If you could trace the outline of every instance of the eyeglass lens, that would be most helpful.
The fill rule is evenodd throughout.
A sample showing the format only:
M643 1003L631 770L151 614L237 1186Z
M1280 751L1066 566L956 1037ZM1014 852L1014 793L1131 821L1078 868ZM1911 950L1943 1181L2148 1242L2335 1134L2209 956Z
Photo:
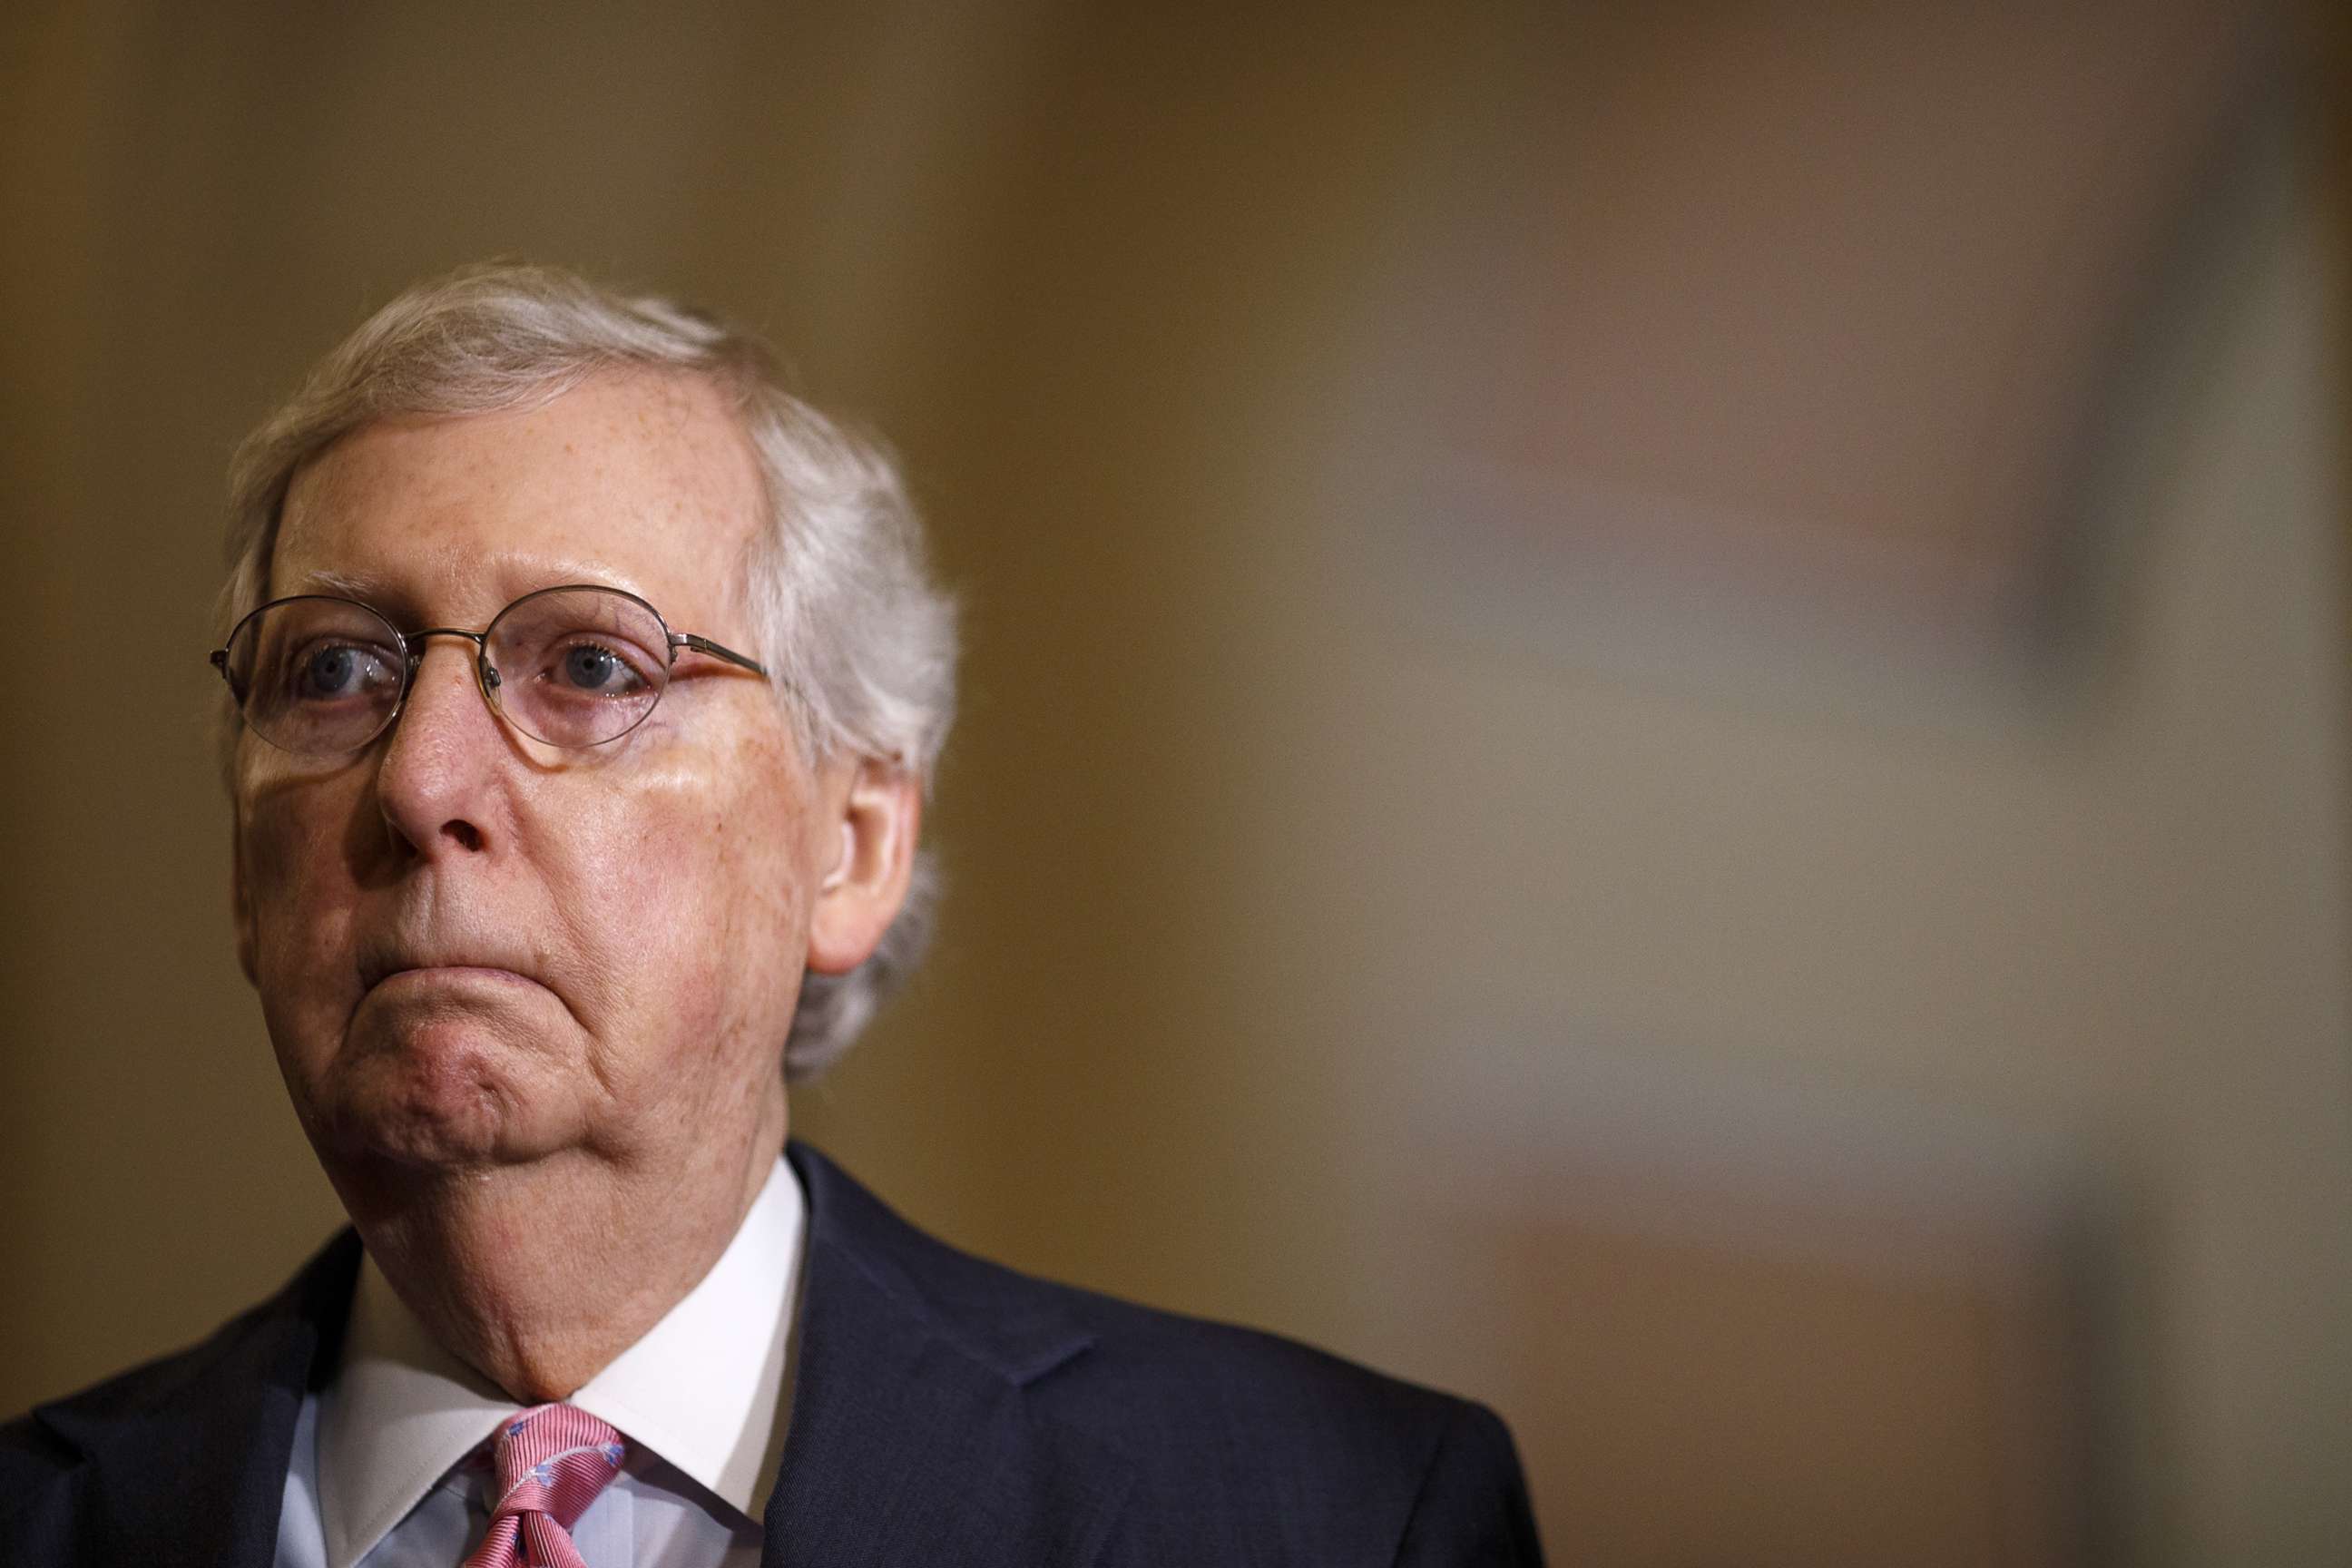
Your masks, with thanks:
M649 714L667 686L671 653L667 628L651 608L626 594L592 587L570 587L532 594L506 607L486 632L482 652L484 697L518 729L534 738L565 749L599 745L629 732ZM301 755L346 752L367 745L390 723L404 695L411 648L421 659L424 645L403 637L377 613L355 602L333 597L297 597L268 605L240 624L228 644L226 669L245 721L264 741Z

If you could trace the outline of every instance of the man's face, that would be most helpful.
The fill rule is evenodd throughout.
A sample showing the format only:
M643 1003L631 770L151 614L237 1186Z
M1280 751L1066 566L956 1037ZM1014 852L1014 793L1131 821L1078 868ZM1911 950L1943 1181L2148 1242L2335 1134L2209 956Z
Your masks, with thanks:
M432 638L396 726L357 754L323 760L289 756L248 734L240 740L235 778L238 942L299 1116L332 1175L411 1165L448 1169L580 1156L677 1169L782 1122L780 1058L808 952L812 901L843 845L836 791L811 774L769 689L755 675L686 652L651 717L618 742L569 752L522 737L489 710L476 682L470 643ZM484 627L510 600L541 586L583 582L625 588L650 602L675 628L751 647L740 591L745 547L761 515L757 472L740 427L710 389L681 378L598 377L535 411L365 426L300 471L286 501L268 595L324 592L363 600L401 627Z

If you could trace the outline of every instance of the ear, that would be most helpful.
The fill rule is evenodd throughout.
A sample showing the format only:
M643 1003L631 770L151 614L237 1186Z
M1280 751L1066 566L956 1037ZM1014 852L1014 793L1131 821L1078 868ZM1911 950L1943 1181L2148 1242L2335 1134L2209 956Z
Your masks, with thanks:
M231 899L237 963L250 984L257 984L256 918L247 878L242 842L241 812L232 807Z
M893 762L860 758L845 782L835 822L839 858L820 878L810 920L807 968L820 973L846 974L872 954L905 901L911 877L921 812L921 790L912 773Z

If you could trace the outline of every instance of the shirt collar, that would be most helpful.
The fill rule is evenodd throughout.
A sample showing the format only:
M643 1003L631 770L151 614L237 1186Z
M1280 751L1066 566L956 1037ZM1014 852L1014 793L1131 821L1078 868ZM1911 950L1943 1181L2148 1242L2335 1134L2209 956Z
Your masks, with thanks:
M729 1246L703 1279L643 1337L576 1392L567 1403L600 1417L756 1522L760 1518L781 1458L787 1353L794 1281L805 1223L804 1200L788 1164L781 1157ZM328 1568L352 1568L441 1479L518 1408L513 1401L437 1344L399 1299L371 1258L362 1262L339 1372L319 1398L318 1474Z

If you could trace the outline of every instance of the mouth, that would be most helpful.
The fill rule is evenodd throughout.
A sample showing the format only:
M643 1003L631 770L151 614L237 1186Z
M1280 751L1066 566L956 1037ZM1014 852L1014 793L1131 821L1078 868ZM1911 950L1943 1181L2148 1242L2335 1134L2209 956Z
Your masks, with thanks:
M381 949L362 953L358 972L362 994L373 992L381 986L433 984L482 984L539 985L537 978L505 954L453 952L427 952Z
M537 982L516 971L500 967L472 963L408 965L392 968L368 985L369 990L405 984L457 983L476 982L519 985L536 985Z

